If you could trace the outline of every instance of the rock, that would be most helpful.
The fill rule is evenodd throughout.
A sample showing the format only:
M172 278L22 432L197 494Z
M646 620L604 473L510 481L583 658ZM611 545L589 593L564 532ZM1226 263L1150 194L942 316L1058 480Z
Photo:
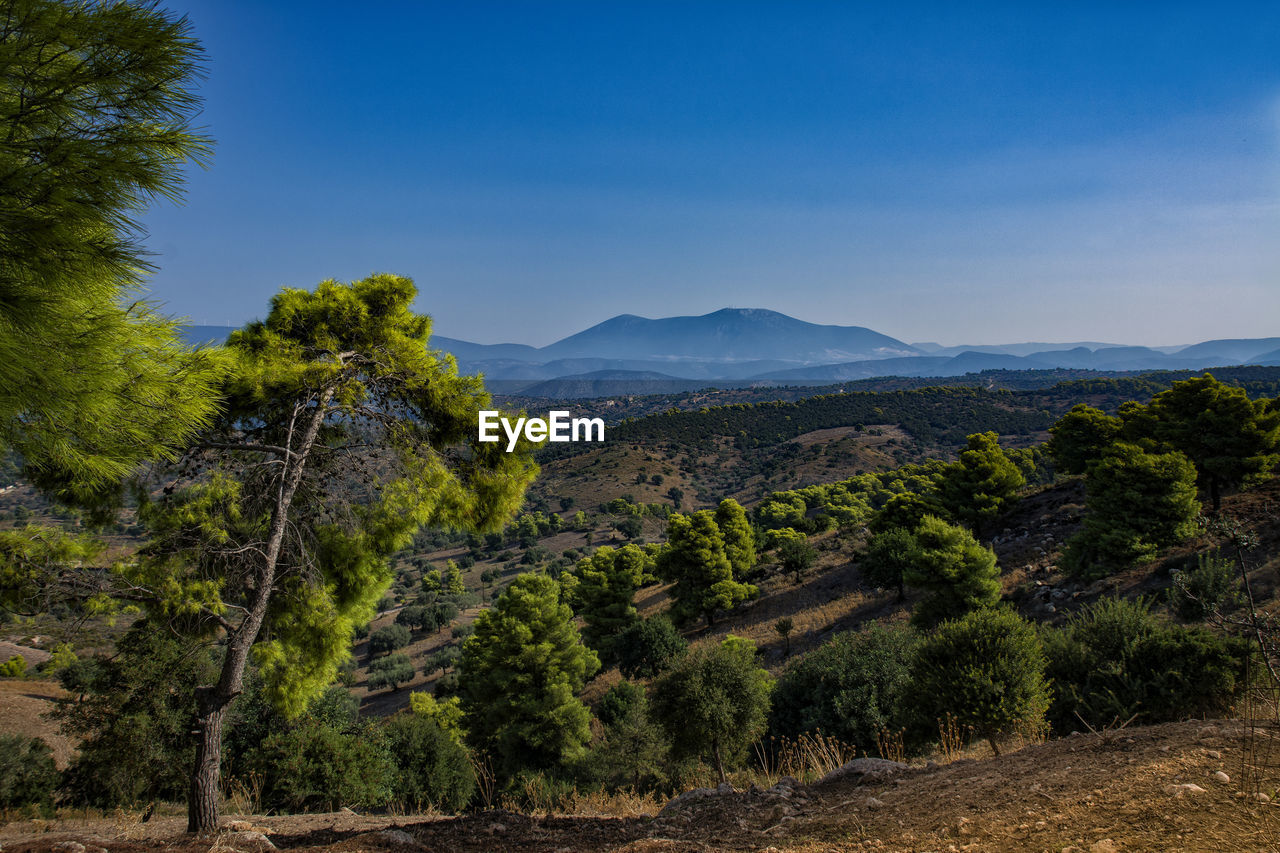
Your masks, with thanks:
M819 784L830 782L837 779L852 778L857 782L861 782L871 779L879 779L908 769L909 765L903 763L877 758L857 758L828 773L819 780Z
M76 841L68 840L54 844L51 849L57 853L86 853L86 849L84 845Z
M715 790L717 794L730 794L734 793L734 788L729 782L722 782Z
M697 788L683 793L670 800L659 813L660 817L679 810L699 800L714 796L719 793L718 789L708 788Z
M1264 793L1260 792L1254 795L1254 800L1259 803L1266 804L1271 802L1271 797Z
M1214 779L1222 783L1230 783L1230 778L1228 774L1222 771L1216 771L1213 775Z
M348 807L343 806L339 811L342 814L353 815L357 815L357 812Z
M1106 838L1093 843L1089 848L1089 853L1117 853L1118 848L1113 840Z
M507 829L506 825L498 822L492 822L487 828L487 832L492 835L505 833Z
M871 809L879 809L884 807L884 802L874 797L870 797L866 802L867 807Z
M1193 783L1183 783L1181 784L1173 784L1166 787L1166 791L1177 796L1181 796L1184 794L1196 794L1207 793L1205 789Z
M275 845L263 833L255 831L230 832L228 839L232 848L238 850L258 850L275 849Z
M1050 614L1056 613L1057 609L1053 604L1046 604L1043 609L1045 613Z
M418 848L423 846L418 840L408 833L402 830L396 829L387 829L371 834L376 838L402 846Z
M1222 758L1222 753L1217 750L1206 750L1206 756L1212 759L1219 760Z

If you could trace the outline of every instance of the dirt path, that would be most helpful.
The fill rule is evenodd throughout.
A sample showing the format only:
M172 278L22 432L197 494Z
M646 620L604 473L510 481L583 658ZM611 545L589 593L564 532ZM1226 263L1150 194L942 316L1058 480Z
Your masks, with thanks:
M1243 773L1245 729L1237 722L1193 722L1123 730L1110 737L1078 736L1033 746L1000 757L915 768L863 783L847 779L785 791L740 791L706 796L653 817L529 816L493 811L453 818L359 816L352 813L242 818L278 848L305 851L533 851L549 853L588 851L935 851L1060 851L1103 853L1114 851L1280 851L1280 806L1236 794L1258 779L1256 772ZM0 828L0 848L6 853L45 851L83 853L65 840L108 851L172 851L178 853L266 849L260 836L228 830L214 839L186 836L181 818L168 817L141 824L134 818L95 821L19 822ZM1263 756L1262 789L1273 793L1280 784L1280 755Z

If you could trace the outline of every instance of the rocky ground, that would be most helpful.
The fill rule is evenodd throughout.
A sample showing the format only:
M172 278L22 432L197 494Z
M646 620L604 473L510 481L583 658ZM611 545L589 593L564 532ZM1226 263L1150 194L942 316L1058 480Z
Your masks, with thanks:
M998 757L910 767L863 759L842 775L807 786L782 781L767 790L702 790L677 797L657 815L626 818L484 812L457 817L317 815L227 817L222 833L208 837L186 836L181 817L156 818L146 824L131 816L97 820L15 821L0 829L0 851L58 851L64 853L167 851L190 853L284 849L307 851L609 851L1066 851L1088 853L1115 851L1280 851L1280 807L1269 801L1280 784L1280 741L1276 732L1231 721L1181 723L1081 735L1027 747Z

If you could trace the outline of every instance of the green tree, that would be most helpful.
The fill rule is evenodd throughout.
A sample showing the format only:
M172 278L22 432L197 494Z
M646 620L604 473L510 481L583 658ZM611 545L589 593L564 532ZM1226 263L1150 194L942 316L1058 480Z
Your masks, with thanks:
M51 812L53 805L53 795L59 779L51 748L42 739L14 734L0 734L0 809L10 810L35 805Z
M779 563L784 572L794 573L796 585L801 584L802 576L814 563L817 553L813 547L808 544L808 537L801 532L796 536L783 538L778 547L777 552Z
M1220 509L1221 489L1256 483L1280 463L1280 412L1270 410L1266 400L1250 401L1245 390L1222 384L1210 374L1172 383L1169 390L1157 394L1146 408L1145 417L1134 417L1135 409L1126 410L1132 415L1125 423L1127 438L1151 438L1186 455L1196 467L1200 485L1207 490L1215 513Z
M550 576L527 574L517 577L499 597L492 608L481 612L475 623L475 633L465 643L459 664L462 706L473 745L495 757L499 771L508 776L521 769L550 769L580 757L590 737L588 709L576 696L600 664L595 652L583 645L568 605L560 600L560 587Z
M1051 438L1048 444L1048 449L1059 471L1070 474L1084 474L1090 462L1100 458L1103 452L1120 437L1123 425L1121 419L1084 404L1077 404L1050 428Z
M1057 732L1065 734L1081 726L1080 719L1098 728L1134 718L1146 724L1223 714L1244 682L1246 656L1250 653L1248 642L1223 636L1202 628L1173 625L1151 612L1149 601L1102 598L1070 617L1062 628L1045 628L1043 638L1048 664L1047 672L1056 689L1048 718Z
M402 684L411 681L415 674L415 667L407 654L399 653L389 655L374 661L369 667L368 682L368 687L371 692L385 688L395 691Z
M635 591L642 585L645 574L651 572L654 560L642 549L634 545L628 545L618 550L605 546L579 561L575 570L562 576L568 603L586 623L582 638L588 645L599 652L604 660L612 660L612 648L617 635L639 620L634 604Z
M392 796L407 810L418 811L427 805L448 812L457 812L465 808L475 791L475 772L466 749L439 720L416 710L411 713L398 713L387 722L384 730L393 764L391 784Z
M821 732L857 747L864 752L875 749L881 730L893 727L900 715L900 705L911 701L908 665L914 650L915 638L911 630L887 629L873 625L865 631L844 632L791 664L781 676L773 697L770 730L773 735L795 738L804 733Z
M872 536L868 543L867 552L859 565L867 582L877 587L897 589L897 602L905 599L905 578L914 565L918 543L914 530L903 528L889 528Z
M60 673L60 680L69 695L59 702L55 714L63 731L79 740L79 749L66 773L65 790L71 801L102 808L131 807L159 800L179 800L185 793L194 752L189 725L195 711L195 689L217 674L217 658L204 646L170 630L166 624L139 619L116 643L114 656L84 659Z
M0 175L0 329L0 448L15 448L24 458L27 478L65 502L100 505L118 498L120 481L142 461L169 456L208 421L216 407L217 360L179 345L174 325L141 299L140 283L149 266L141 245L141 214L155 198L180 199L184 164L207 162L210 140L192 131L203 53L187 22L149 4L72 3L55 0L11 0L0 7Z
M751 525L744 510L738 502L729 497L720 502L715 512L715 521L721 532L726 556L729 560L734 577L739 579L746 578L757 562L756 545Z
M983 546L965 529L933 517L924 517L915 535L915 546L911 553L911 564L903 571L906 585L927 590L931 593L918 603L912 614L912 623L921 627L930 627L944 620L960 617L972 610L992 607L999 601L1001 589L995 555L990 549Z
M620 634L614 647L620 671L625 678L651 678L666 670L677 659L687 651L689 643L679 633L671 621L663 614L633 624Z
M314 811L335 811L342 807L369 808L385 806L391 797L394 766L385 735L372 725L349 727L304 715L283 729L270 734L249 755L249 766L261 785L262 804L267 809L291 812Z
M631 682L620 682L604 694L597 709L597 716L603 728L602 736L594 742L579 769L579 773L588 780L611 789L629 788L636 792L656 787L665 781L664 769L669 751L663 732L652 720L648 710L648 701L643 687Z
M1200 506L1196 497L1195 468L1181 452L1150 453L1133 444L1117 442L1089 467L1086 477L1086 517L1081 531L1069 540L1064 558L1065 567L1074 575L1088 579L1104 576L1137 563L1153 559L1159 549L1185 540L1195 533Z
M665 728L675 754L710 758L722 783L727 781L725 768L741 761L747 749L764 731L769 711L773 678L756 664L754 644L733 637L717 645L697 647L679 660L670 672L654 683L650 702L654 718Z
M1018 492L1026 483L1017 466L1011 462L1000 447L996 433L985 432L968 436L967 449L961 452L958 463L950 467L939 485L940 500L953 517L968 524L976 531L1012 506Z
M784 657L790 657L790 636L794 629L794 620L790 617L782 617L775 622L773 626L777 634L783 638L784 642Z
M389 654L397 649L407 646L411 639L410 629L403 624L391 624L376 629L369 635L368 646L370 656L380 656Z
M741 582L734 577L733 566L725 551L724 541L714 513L704 510L689 515L673 514L668 522L667 542L657 559L658 574L674 584L672 615L677 623L687 623L700 615L704 616L709 626L713 624L716 610L727 610L756 595L758 591L755 586Z
M958 620L945 622L920 643L911 668L911 702L924 729L946 714L953 714L960 724L972 727L976 735L986 738L998 756L997 736L1012 732L1035 732L1042 728L1050 697L1044 652L1035 629L1008 608L987 608L966 614Z
M409 310L417 291L407 278L380 274L348 285L326 281L313 292L285 289L273 299L268 317L232 334L227 347L236 367L227 381L224 410L216 425L194 444L159 501L141 507L154 539L124 574L133 591L150 591L155 613L180 614L204 636L222 635L225 653L219 678L197 691L199 744L189 799L189 829L203 833L216 827L221 733L226 707L240 691L251 653L261 670L266 692L290 714L300 713L311 696L333 681L339 664L348 657L353 630L369 621L392 578L389 560L424 525L451 525L471 529L496 529L513 513L536 470L525 447L513 453L476 439L476 412L490 405L479 379L457 376L453 363L425 347L431 320Z
M463 595L466 591L466 585L461 571L457 563L451 559L446 561L446 566L442 576L441 586L444 591L451 595Z
M890 530L901 529L913 533L924 517L930 515L947 520L947 512L934 496L908 492L892 495L883 506L872 515L868 522L868 527L872 534L884 533Z

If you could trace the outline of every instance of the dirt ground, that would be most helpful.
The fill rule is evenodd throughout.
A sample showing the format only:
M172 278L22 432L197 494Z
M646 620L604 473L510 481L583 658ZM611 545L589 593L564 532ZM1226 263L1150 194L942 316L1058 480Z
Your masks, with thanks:
M1280 851L1280 806L1257 797L1260 792L1274 796L1280 783L1280 749L1276 738L1233 720L1171 724L1076 736L1023 748L998 757L911 768L888 776L843 779L786 790L750 790L714 794L666 808L660 815L623 818L483 812L454 818L415 816L365 816L349 813L284 816L226 816L223 832L211 837L186 836L182 817L158 817L144 824L135 816L91 820L15 821L0 828L0 849L7 853L38 851L77 853L163 851L198 853L275 848L305 851L529 851L563 853L582 851L860 851L1069 851L1073 853L1108 853L1112 851Z

